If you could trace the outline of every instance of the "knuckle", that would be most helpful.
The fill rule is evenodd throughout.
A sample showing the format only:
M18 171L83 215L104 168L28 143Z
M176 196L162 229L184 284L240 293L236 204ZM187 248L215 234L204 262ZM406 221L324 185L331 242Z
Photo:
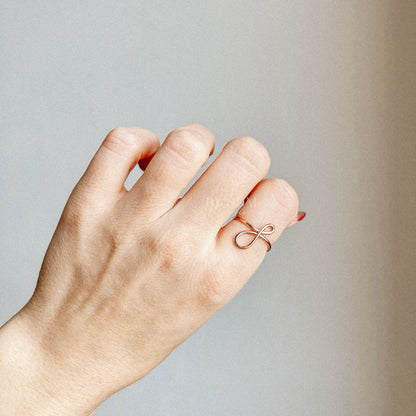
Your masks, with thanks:
M187 164L191 163L195 160L201 160L206 157L211 147L212 147L204 131L198 128L187 126L173 130L167 137L165 143L166 147L180 159Z
M207 128L201 124L197 123L193 123L185 126L183 128L187 129L195 133L199 139L205 143L206 143L212 147L215 145L215 137L211 131Z
M295 215L298 210L299 206L299 199L297 194L293 187L289 183L282 179L269 179L272 183L273 194L278 204L282 206L289 211Z
M202 286L199 291L199 299L201 304L208 306L215 306L220 307L226 304L228 299L226 295L226 291L224 289L221 284L216 281L212 281Z
M227 145L232 152L237 155L239 163L243 163L246 168L250 170L253 170L257 173L266 174L270 166L270 157L267 150L260 142L249 136L241 136L230 141Z
M179 243L174 240L170 240L170 241L161 245L161 249L160 251L162 258L164 269L168 269L172 268L179 263L183 256L183 254Z
M77 201L70 197L69 202L65 207L61 215L60 221L64 227L67 231L69 235L74 236L72 237L87 234L92 222L90 213L88 211L83 205L77 203Z
M84 215L77 209L76 208L75 210L73 205L67 205L64 209L61 215L61 221L71 229L73 230L75 229L79 229L82 223L83 223L83 219Z
M182 127L183 128L194 130L198 130L203 133L210 133L210 132L206 127L199 123L192 123Z
M198 295L199 293L199 302L204 305L211 307L221 307L225 305L229 301L232 296L229 295L226 286L218 273L212 271L206 270L205 273L201 273L201 275L198 286L199 288Z
M139 241L137 238L136 234L131 232L130 228L124 224L117 224L111 223L106 225L105 230L107 237L110 241L112 247L114 251L121 251L125 250L127 252L139 250Z
M104 141L103 146L111 151L119 154L123 154L130 151L138 146L139 138L137 133L134 129L125 127L116 127L109 132Z
M171 271L178 268L182 268L183 264L189 259L190 244L185 241L177 235L174 235L170 232L165 232L165 235L159 237L151 235L146 239L147 246L151 257L154 263L160 272Z

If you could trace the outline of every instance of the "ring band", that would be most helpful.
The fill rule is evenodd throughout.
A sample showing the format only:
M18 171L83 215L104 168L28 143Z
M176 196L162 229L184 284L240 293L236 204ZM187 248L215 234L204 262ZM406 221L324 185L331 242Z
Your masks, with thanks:
M238 221L247 226L251 230L245 230L241 231L235 235L234 239L234 243L238 248L243 249L247 249L251 247L255 242L259 238L263 240L267 246L267 251L270 251L271 247L272 247L270 242L265 235L269 235L275 232L275 227L273 224L269 223L265 225L260 229L255 227L242 218L237 215L234 219ZM245 245L240 245L238 242L238 238L245 234L249 234L255 236L251 242Z

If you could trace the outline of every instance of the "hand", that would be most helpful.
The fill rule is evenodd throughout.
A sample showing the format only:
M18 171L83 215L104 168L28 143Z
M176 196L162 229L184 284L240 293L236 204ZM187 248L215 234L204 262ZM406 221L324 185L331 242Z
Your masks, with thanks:
M117 128L109 133L71 194L65 207L44 259L35 292L29 302L4 328L2 350L5 364L17 355L22 363L27 363L25 378L15 369L12 376L29 389L33 389L40 402L29 406L31 414L87 415L113 393L142 378L235 296L262 262L267 249L266 243L259 238L247 251L234 246L234 235L248 228L235 219L223 225L244 199L249 195L238 215L257 227L270 223L275 224L275 232L268 236L272 245L285 228L298 219L298 198L291 186L281 179L263 179L269 169L270 159L266 149L257 141L248 137L240 137L230 141L218 157L183 197L178 197L214 150L214 137L210 131L197 123L173 130L160 148L158 138L150 131L140 128ZM138 162L145 171L129 192L125 189L124 183L129 173ZM9 347L7 333L22 340ZM24 406L25 396L23 391L19 403Z

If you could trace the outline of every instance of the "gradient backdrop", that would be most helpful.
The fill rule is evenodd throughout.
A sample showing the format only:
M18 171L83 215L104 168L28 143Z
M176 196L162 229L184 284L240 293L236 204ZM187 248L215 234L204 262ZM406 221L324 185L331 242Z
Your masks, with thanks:
M284 234L252 280L233 301L143 380L114 396L97 411L96 415L203 416L414 416L416 412L416 186L415 177L416 155L416 2L409 0L318 0L104 1L46 1L2 0L0 18L1 37L0 214L1 233L0 322L5 322L30 299L42 259L68 195L107 132L114 127L135 125L151 129L162 139L174 128L193 122L203 123L217 136L216 156L228 140L239 135L252 135L268 147L273 162L269 176L283 177L297 189L303 209L309 213L304 222ZM135 169L130 186L140 173Z

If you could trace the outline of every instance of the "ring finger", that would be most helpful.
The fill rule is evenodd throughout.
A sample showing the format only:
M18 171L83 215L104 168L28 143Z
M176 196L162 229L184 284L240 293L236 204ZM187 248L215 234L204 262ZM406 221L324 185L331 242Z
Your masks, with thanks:
M285 229L297 218L298 208L298 198L296 192L288 183L281 179L265 179L255 187L236 216L242 218L250 224L260 230L266 225L271 223L274 227L274 233L264 235L272 246L275 243ZM235 244L235 236L242 231L252 231L249 227L234 218L222 228L218 234L216 246L219 260L223 268L227 268L240 270L237 281L230 281L229 284L235 286L235 290L239 290L247 281L261 263L268 249L268 245L260 236L248 249L240 249ZM242 246L247 246L255 238L257 232L240 235L237 242ZM270 227L264 231L271 231Z

